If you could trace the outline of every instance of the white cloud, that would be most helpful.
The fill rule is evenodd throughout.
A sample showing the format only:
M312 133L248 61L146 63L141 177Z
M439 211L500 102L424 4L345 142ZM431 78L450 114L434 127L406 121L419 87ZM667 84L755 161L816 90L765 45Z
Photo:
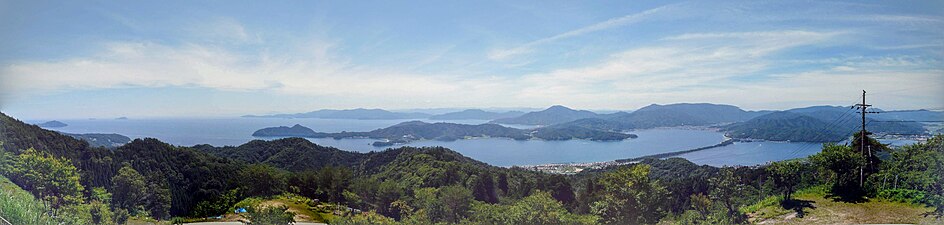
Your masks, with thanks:
M561 69L524 76L521 83L521 90L517 92L517 97L533 101L544 101L552 105L554 101L567 102L576 102L588 107L600 107L622 101L633 106L650 103L654 101L639 97L655 95L671 96L668 92L695 93L684 89L699 86L715 86L722 83L730 83L729 79L740 76L755 75L776 63L770 58L779 52L798 47L823 43L843 33L840 32L785 31L722 33L704 33L686 34L664 39L661 45L632 49L612 55L603 62L585 67Z
M647 10L637 13L623 16L576 29L548 37L529 42L512 48L494 50L488 53L488 58L492 60L502 60L514 56L531 52L535 46L541 45L568 38L617 27L637 23L652 15L679 5L677 4L671 4Z

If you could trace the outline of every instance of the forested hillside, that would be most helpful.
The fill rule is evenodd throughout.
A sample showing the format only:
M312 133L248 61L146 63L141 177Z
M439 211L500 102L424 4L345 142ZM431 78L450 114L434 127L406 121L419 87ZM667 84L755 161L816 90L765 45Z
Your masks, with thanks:
M325 210L316 202L348 207L352 210L324 211L333 215L316 220L336 224L453 224L739 224L777 217L790 210L808 212L811 208L797 204L793 194L804 189L802 198L808 199L808 190L826 190L814 200L847 202L854 204L882 201L908 203L897 207L928 207L938 210L926 216L940 215L944 191L939 184L944 183L944 135L920 144L890 149L869 138L867 148L861 148L855 138L851 146L825 145L821 153L805 158L756 167L724 167L699 166L680 158L643 160L638 163L587 171L574 175L553 175L517 168L494 167L441 147L403 147L368 153L356 153L317 145L299 137L269 141L254 141L235 147L200 145L189 147L173 146L154 139L137 139L113 150L89 147L86 143L0 114L3 124L0 157L0 174L48 205L54 222L79 221L104 224L123 223L131 218L168 220L174 217L203 218L229 213L235 207L250 207L248 217L271 214L276 218L286 218L284 208L253 208L266 199L288 196L295 201L314 202L307 206L312 210ZM891 222L915 222L925 216L909 214ZM865 165L863 186L859 184L858 165ZM854 149L869 149L869 158ZM1 205L4 215L10 210L10 205ZM887 180L897 174L892 186ZM889 155L882 160L877 155Z
M655 104L644 107L629 114L613 118L611 120L632 124L637 128L667 127L678 126L698 126L745 121L762 113L744 111L737 107L729 105L721 105L702 103L679 103L681 104L659 105Z
M847 139L853 132L857 131L861 125L860 117L848 108L821 106L796 109L768 114L743 122L722 126L723 130L727 132L730 137L739 138L761 139L775 141L829 142L835 142ZM912 122L883 121L869 117L866 121L869 131L874 133L908 135L918 135L927 133L920 123Z

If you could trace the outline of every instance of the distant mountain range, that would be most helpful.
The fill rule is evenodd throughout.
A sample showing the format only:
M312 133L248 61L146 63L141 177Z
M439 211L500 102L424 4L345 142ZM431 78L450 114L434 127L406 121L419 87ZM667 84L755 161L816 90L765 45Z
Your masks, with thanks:
M527 137L549 140L570 139L574 138L607 140L624 138L620 135L607 137L613 133L621 133L629 130L662 127L693 126L716 126L733 138L787 141L822 142L844 140L852 130L856 130L860 122L854 119L856 113L848 107L836 106L815 106L779 111L746 111L731 105L700 103L680 103L664 105L653 104L631 112L620 112L602 114L555 105L543 110L525 113L516 111L504 112L495 112L473 109L436 115L417 113L399 113L377 109L323 110L297 114L280 114L257 117L298 118L375 119L396 119L425 118L437 120L491 119L489 123L500 124L539 125L534 129L518 129L531 131ZM870 132L889 134L923 134L928 132L919 121L944 121L944 112L920 110L884 111L876 108L877 114L869 114L868 127ZM258 130L260 136L327 136L338 137L338 134L326 135L296 127L281 127ZM468 127L434 123L414 132L425 132L429 129L451 130L473 129ZM485 132L457 133L450 131L431 138L454 139L459 134L474 134L464 136L495 136ZM349 132L342 136L364 135L371 132ZM387 135L374 135L378 137L394 140L405 140ZM277 130L279 135L271 135L272 129ZM405 135L417 133L400 133Z
M654 104L644 107L631 113L624 114L610 119L611 120L633 125L636 129L660 127L689 126L700 126L745 121L754 117L768 113L763 111L757 112L745 111L735 106L703 103L682 103L680 104L660 105Z
M525 140L533 138L548 140L586 139L600 141L622 140L637 137L633 135L581 127L566 127L562 126L546 127L530 130L512 128L494 124L483 124L475 125L448 123L428 123L420 121L410 121L367 132L351 132L329 133L316 132L306 127L299 125L264 128L254 132L252 136L263 137L298 137L321 138L364 138L385 139L385 141L374 142L374 146L382 146L406 143L417 140L434 140L451 141L465 138L488 137L494 137L509 138L517 140Z
M49 121L37 124L36 125L43 128L57 128L64 127L68 126L68 125L62 122L54 120L50 121Z
M653 104L630 113L624 112L618 112L610 114L599 114L583 110L575 110L562 106L554 106L542 111L528 113L518 117L493 120L492 123L509 124L542 125L568 124L583 127L607 130L623 130L660 127L689 126L698 126L745 121L756 116L769 113L765 111L757 112L744 111L735 106L701 103L683 103L679 104L661 105Z
M492 120L497 119L517 117L526 113L519 111L514 111L502 112L504 113L486 111L478 109L469 109L461 111L430 116L429 119L434 120Z
M429 114L421 113L409 113L393 112L381 109L367 109L359 108L357 109L336 110L328 109L313 111L305 113L285 114L261 115L247 115L242 117L278 118L312 118L335 119L348 119L371 120L400 119L419 119L431 117Z
M559 105L548 107L550 108L540 111L526 113L517 117L497 119L490 122L492 123L507 124L540 125L549 125L568 122L580 119L589 118L595 118L600 117L600 115L590 111L584 110L575 110Z

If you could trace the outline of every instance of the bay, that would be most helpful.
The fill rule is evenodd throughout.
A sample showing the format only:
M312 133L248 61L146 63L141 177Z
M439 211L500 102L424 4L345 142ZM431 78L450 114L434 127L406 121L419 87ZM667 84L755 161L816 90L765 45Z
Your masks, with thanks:
M484 138L449 141L423 140L410 143L405 146L441 146L449 148L471 158L498 166L533 165L555 163L577 163L609 161L691 149L717 144L725 139L723 133L709 130L682 128L659 128L632 131L639 138L606 142L582 140L554 141L531 140L523 141L499 138ZM53 130L72 133L116 133L135 138L153 137L174 145L187 146L206 144L217 146L236 146L258 138L250 136L254 131L263 127L302 125L320 132L368 131L412 120L357 120L341 119L225 118L153 118L120 120L101 119L95 120L60 120L70 125ZM773 142L741 142L730 145L679 155L697 164L717 166L755 165L808 156L820 152L821 143ZM356 152L382 151L388 148L371 146L375 139L329 139L308 139L318 144ZM421 120L428 122L446 122L468 124L480 124L488 121L483 120L439 121L433 120ZM892 140L882 140L897 145L912 143Z

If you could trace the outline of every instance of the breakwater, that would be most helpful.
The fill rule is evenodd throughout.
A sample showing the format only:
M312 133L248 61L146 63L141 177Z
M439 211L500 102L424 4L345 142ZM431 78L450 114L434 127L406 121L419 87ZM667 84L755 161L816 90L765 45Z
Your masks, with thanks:
M727 139L714 145L685 150L655 154L632 158L601 162L573 163L558 163L534 165L518 166L526 169L543 172L558 174L575 174L587 169L599 169L611 166L615 166L636 163L648 158L667 158L689 153L725 146L733 144L737 140L733 139Z

